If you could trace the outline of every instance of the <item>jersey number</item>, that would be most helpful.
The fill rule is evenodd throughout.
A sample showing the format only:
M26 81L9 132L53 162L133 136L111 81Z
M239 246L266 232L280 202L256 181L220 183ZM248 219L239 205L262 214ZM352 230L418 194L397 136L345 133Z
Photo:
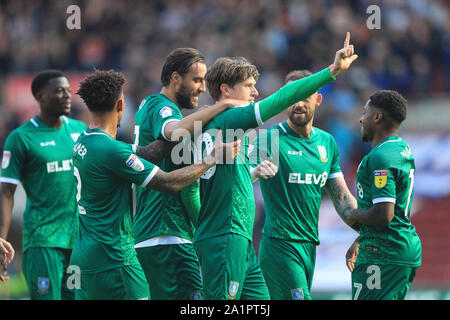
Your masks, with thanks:
M77 167L74 166L73 170L75 176L77 180L77 190L76 199L77 203L80 201L81 197L81 180L79 172ZM82 206L78 205L80 214L86 214L86 212L84 208Z

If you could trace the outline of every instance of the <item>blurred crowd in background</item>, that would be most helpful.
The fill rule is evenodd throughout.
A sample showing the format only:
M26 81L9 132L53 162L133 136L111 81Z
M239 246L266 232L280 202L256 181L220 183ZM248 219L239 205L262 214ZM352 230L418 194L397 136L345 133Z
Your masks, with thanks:
M347 30L351 32L351 40L359 57L357 63L334 84L324 89L326 93L323 105L317 112L316 125L332 132L338 141L344 165L359 134L358 109L374 90L387 88L400 91L408 100L421 99L449 92L450 40L449 3L445 1L405 0L376 1L372 0L351 1L245 0L151 0L109 1L105 0L85 1L62 0L56 1L23 0L19 1L0 1L0 93L10 76L19 73L35 73L46 68L57 68L65 71L88 72L95 68L121 70L128 78L127 95L130 107L136 109L142 98L161 90L160 72L165 56L176 47L195 47L203 53L209 67L219 56L244 56L258 67L261 74L257 87L262 99L282 86L285 74L294 69L308 69L315 72L331 64L336 49L341 48ZM0 144L11 130L29 118L27 113L17 115L12 107L0 97L1 112L0 123ZM69 30L66 25L66 9L71 3L81 7L81 30ZM369 30L366 24L370 14L365 11L373 3L380 7L381 29ZM126 127L122 132L122 139L130 140L133 131ZM78 117L83 108L75 103L73 116ZM209 98L205 93L203 101L210 104Z
M351 31L351 41L359 58L349 71L342 74L336 82L323 88L324 100L317 110L314 125L332 133L340 149L341 165L345 174L352 176L356 165L371 146L361 143L359 119L360 109L375 90L384 89L397 90L407 98L411 109L417 102L448 97L450 90L450 2L443 0L358 0L316 0L312 1L288 0L135 0L119 1L97 0L86 1L64 0L53 1L35 0L0 0L0 148L10 132L38 112L37 103L32 99L29 87L33 76L42 69L53 68L60 69L78 79L95 68L122 71L127 77L126 98L129 112L119 132L119 138L130 143L133 137L134 113L143 97L161 91L160 72L165 58L170 51L178 47L195 47L204 54L208 67L220 56L243 56L258 67L260 76L257 86L261 99L271 94L284 84L284 76L293 69L308 69L315 73L332 63L336 51L342 47L346 32ZM81 10L81 30L68 30L66 21L70 14L66 13L67 6L77 4ZM72 117L88 121L87 110L75 93L79 84L71 81L73 98ZM365 12L370 5L379 5L382 29L369 30L367 20L372 13ZM286 113L264 124L268 127L285 120ZM207 93L200 98L200 105L214 103Z

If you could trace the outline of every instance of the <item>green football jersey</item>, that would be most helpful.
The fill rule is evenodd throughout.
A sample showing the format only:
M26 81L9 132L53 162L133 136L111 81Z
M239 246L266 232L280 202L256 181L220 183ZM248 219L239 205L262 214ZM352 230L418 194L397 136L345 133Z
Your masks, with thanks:
M358 209L366 210L381 202L390 202L395 203L395 210L393 219L389 224L381 226L370 226L362 224L360 228L360 245L357 263L391 264L412 267L421 266L421 242L409 218L414 190L414 183L415 163L409 145L398 136L390 137L376 145L363 159L358 168L357 177Z
M320 129L313 127L309 138L301 137L289 127L288 123L284 122L277 125L260 134L253 143L254 147L251 154L251 159L256 161L255 166L266 159L278 165L278 172L274 177L267 179L260 179L260 184L265 206L266 217L262 233L267 236L287 240L307 241L319 245L318 226L319 210L326 184L328 179L343 176L339 164L339 154L335 140L330 134Z
M182 202L180 192L173 194L169 194L142 188L136 185L136 212L133 221L135 230L136 244L159 235L170 235L175 236L192 241L194 230L193 225ZM160 138L168 140L164 133L164 128L168 122L181 120L183 117L179 109L172 101L162 94L158 94L149 96L143 100L135 117L135 145L144 146ZM158 165L164 172L169 172L180 168L181 164L177 165L171 160L171 156L167 155Z
M83 273L93 273L127 265L138 264L134 244L134 238L132 220L132 183L144 187L149 183L158 170L157 166L136 156L135 151L135 146L116 140L100 129L87 129L79 138L73 149L74 167L74 172L77 182L77 196L80 224L78 237L72 255L71 264L78 265Z
M212 167L201 177L200 182L201 209L199 215L197 228L195 234L195 241L229 233L239 234L251 240L252 238L255 215L255 204L252 183L249 166L249 148L248 137L244 132L249 129L254 128L262 124L259 114L259 103L252 103L248 105L235 107L216 116L204 127L202 136L196 138L194 145L196 160L201 158L212 150L218 130L222 130L224 143L241 139L241 149L233 164L223 164Z
M13 131L6 140L2 160L1 182L16 184L22 183L27 195L26 207L23 217L23 252L32 247L55 247L69 249L73 247L77 232L78 224L76 202L75 198L76 190L76 184L73 178L73 169L72 150L75 142L80 134L86 129L86 125L82 122L62 116L62 127L55 129L45 124L36 116Z

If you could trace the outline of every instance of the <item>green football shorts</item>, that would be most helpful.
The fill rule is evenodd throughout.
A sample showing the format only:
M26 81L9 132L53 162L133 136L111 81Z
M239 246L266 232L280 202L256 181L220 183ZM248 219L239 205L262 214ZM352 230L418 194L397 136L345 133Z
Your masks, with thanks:
M201 279L199 262L192 244L180 244L160 245L135 249L140 263L147 279L152 300L201 300L203 295L202 281Z
M35 247L31 247L26 250L23 255L22 267L31 298L33 300L73 300L75 296L74 290L69 289L67 285L67 280L71 274L66 272L69 265L71 253L72 250L59 248Z
M270 298L255 252L252 242L243 236L236 234L226 234L195 242L194 245L198 255L201 267L203 279L204 296L205 300L269 300Z
M416 274L417 267L410 267L391 265L357 264L356 265L352 273L352 300L403 300L407 293Z
M75 290L75 296L76 300L150 300L150 295L147 282L143 271L140 265L126 265L124 266L107 270L102 272L86 274L81 274L80 279L81 287Z
M310 291L313 278L316 256L316 245L308 242L289 241L263 236L260 243L259 252L259 258L264 277L272 300L311 300Z

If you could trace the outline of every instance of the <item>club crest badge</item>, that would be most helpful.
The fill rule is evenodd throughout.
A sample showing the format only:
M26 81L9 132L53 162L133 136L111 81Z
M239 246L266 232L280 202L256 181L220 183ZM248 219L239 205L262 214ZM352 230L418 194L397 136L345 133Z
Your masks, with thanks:
M375 170L374 173L374 182L376 187L379 188L383 188L386 184L387 183L388 171L386 170Z
M230 281L230 283L228 291L228 298L231 299L235 299L239 289L239 282L234 281Z
M202 300L202 296L200 291L194 291L196 292L192 292L190 295L190 300Z
M304 300L304 293L302 288L291 289L291 295L293 300Z
M4 150L2 160L2 169L6 169L9 165L10 162L11 152L7 150Z
M160 114L162 118L166 118L167 117L172 116L173 112L172 108L171 108L167 106L165 107L164 107L159 111L159 115Z
M134 154L131 154L129 158L126 161L126 166L127 166L138 172L140 172L144 170L145 169L144 165L140 159Z
M49 287L50 283L49 278L39 277L38 278L38 293L43 294L47 294L48 292Z
M320 158L321 161L323 162L327 162L328 160L327 156L327 152L324 146L317 146L319 152Z

